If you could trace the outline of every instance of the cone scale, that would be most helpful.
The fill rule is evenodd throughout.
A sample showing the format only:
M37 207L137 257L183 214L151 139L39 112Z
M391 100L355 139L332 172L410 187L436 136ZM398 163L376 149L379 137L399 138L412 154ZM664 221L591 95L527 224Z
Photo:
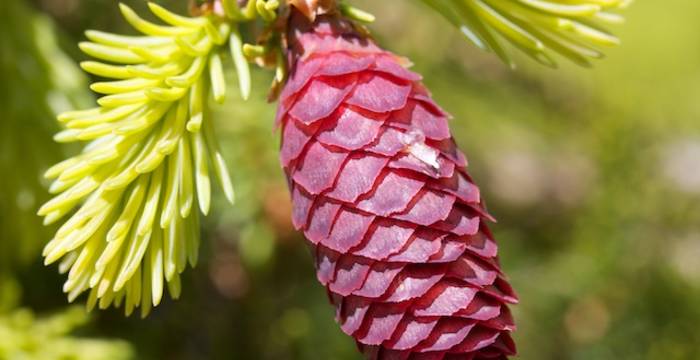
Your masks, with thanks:
M280 161L288 178L293 204L293 225L305 235L312 249L318 278L336 309L336 319L343 331L354 338L360 350L370 359L504 359L516 352L510 334L515 328L508 306L518 301L500 269L496 245L486 223L491 218L482 205L479 191L466 171L466 158L457 148L448 128L448 116L432 99L420 81L420 76L406 69L407 61L382 49L349 22L333 15L319 16L313 23L294 12L289 20L288 45L290 76L280 96L277 119L282 135Z

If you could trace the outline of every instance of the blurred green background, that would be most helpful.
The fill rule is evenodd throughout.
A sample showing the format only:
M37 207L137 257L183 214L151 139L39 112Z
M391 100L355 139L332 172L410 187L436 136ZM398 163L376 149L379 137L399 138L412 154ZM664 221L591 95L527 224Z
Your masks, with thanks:
M451 126L460 145L470 158L470 168L498 222L493 228L501 246L502 264L522 298L515 311L519 328L515 336L523 359L700 359L700 141L700 42L697 19L700 2L684 0L638 1L626 13L627 23L614 29L624 43L591 69L581 69L562 61L561 68L553 72L517 55L519 69L513 73L492 56L473 49L447 23L414 0L390 1L357 0L353 3L379 16L371 27L378 40L389 49L412 58L439 103L455 116ZM50 138L57 129L53 113L90 103L93 96L85 91L88 78L77 70L77 61L84 59L75 46L87 28L129 33L114 0L8 0L0 2L0 359L319 359L328 360L359 359L352 341L337 329L323 289L317 284L307 247L290 225L287 189L277 162L278 134L273 133L274 106L264 101L271 74L257 71L255 93L247 104L234 96L216 111L219 132L238 195L236 206L226 205L219 191L214 213L204 221L202 259L197 269L185 273L181 301L165 301L148 319L126 318L116 309L86 315L81 307L67 309L57 269L42 267L39 251L54 229L43 229L34 209L47 198L40 175L47 166L78 149L55 145ZM183 0L160 1L182 12L186 8ZM143 11L143 0L124 1Z

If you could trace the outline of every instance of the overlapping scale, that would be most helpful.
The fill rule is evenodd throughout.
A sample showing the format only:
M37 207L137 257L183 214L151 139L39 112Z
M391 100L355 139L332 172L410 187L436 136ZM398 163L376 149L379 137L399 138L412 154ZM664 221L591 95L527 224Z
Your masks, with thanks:
M370 359L502 359L516 352L510 334L515 328L507 306L518 301L499 268L496 245L485 222L491 218L482 206L479 190L466 171L466 158L457 148L448 128L448 115L434 103L420 81L421 77L405 68L407 61L381 49L348 22L329 16L319 17L313 25L300 16L292 15L289 39L291 76L282 92L277 118L282 131L281 162L289 180L293 203L293 225L304 233L313 250L318 280L326 287L342 330L355 339L361 351Z

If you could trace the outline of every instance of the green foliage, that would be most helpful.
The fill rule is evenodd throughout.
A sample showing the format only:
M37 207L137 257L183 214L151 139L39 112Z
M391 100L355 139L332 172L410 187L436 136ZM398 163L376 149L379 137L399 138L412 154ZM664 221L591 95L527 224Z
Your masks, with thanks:
M85 324L88 320L84 310L77 308L72 308L62 312L48 317L36 318L31 311L25 309L17 310L6 315L0 315L0 359L15 360L56 360L63 359L86 360L127 360L133 358L132 350L127 343L120 341L92 339L68 336L68 334L76 328Z
M211 199L211 173L215 174L229 202L233 203L234 191L210 116L209 98L220 104L225 101L226 89L222 52L229 47L238 75L240 91L244 99L249 96L251 82L244 44L239 31L239 22L250 22L258 16L266 23L274 21L279 1L258 1L241 10L235 1L223 1L223 13L219 13L217 7L205 8L202 16L187 17L176 14L153 2L148 2L148 8L164 25L156 24L141 17L127 5L120 4L121 13L128 23L142 35L128 36L92 30L85 33L90 41L80 43L80 50L99 61L85 61L80 65L88 73L109 80L94 82L90 88L103 96L98 99L96 108L63 113L57 117L65 128L53 138L60 143L86 142L82 153L58 163L46 171L45 177L54 181L48 190L56 196L43 205L38 212L50 224L70 215L44 249L45 264L51 264L60 260L59 270L69 276L63 288L71 302L83 292L89 292L88 308L124 305L126 316L140 305L142 318L161 302L166 286L172 298L179 298L181 290L180 275L188 264L194 268L198 260L200 243L199 212L193 209L197 204L202 214L209 214ZM283 82L283 72L278 71L277 83ZM282 61L277 61L278 68L283 68Z
M0 173L0 243L0 359L14 360L95 359L125 360L133 357L132 348L126 342L71 336L71 332L87 323L88 319L84 310L73 308L48 317L36 318L30 309L16 309L22 299L22 287L17 280L18 273L36 259L40 248L48 235L35 213L38 203L45 200L45 190L39 172L61 156L62 148L51 141L51 134L57 129L51 120L57 113L87 102L89 97L83 90L85 79L73 61L58 48L55 25L45 16L36 14L19 1L0 2L0 73L4 86L0 86Z
M82 89L85 79L71 60L57 48L54 25L45 16L33 14L21 1L7 1L0 3L0 11L3 15L0 24L0 78L4 84L0 89L0 168L3 174L0 178L0 256L0 274L20 265L33 261L38 249L48 235L35 215L37 205L46 199L40 172L60 157L62 149L51 141L51 135L58 128L49 120L55 113L69 109L80 103L85 103L86 97Z
M90 291L89 307L117 305L125 298L125 312L129 314L140 305L144 316L161 301L165 284L174 298L180 295L180 275L188 262L192 267L197 263L199 243L199 213L191 210L196 200L202 213L208 214L210 204L210 170L215 173L229 201L233 201L233 189L207 110L210 90L215 101L223 102L225 94L222 63L219 51L231 32L231 25L211 17L186 18L172 13L154 3L149 3L150 10L168 25L157 25L142 19L129 6L121 5L122 14L143 36L123 36L97 31L86 32L91 42L80 43L84 52L105 62L86 61L80 65L94 75L117 80L93 83L90 89L105 95L97 100L99 108L64 113L58 117L67 129L54 136L58 142L88 141L82 153L59 163L46 171L46 178L55 179L49 190L57 195L38 211L50 224L80 207L60 228L44 250L47 265L63 258L60 269L69 274L64 289L71 301L84 291Z
M463 33L470 41L480 48L494 53L510 66L514 67L512 60L497 37L501 37L541 64L551 67L557 65L550 53L557 53L582 66L590 66L589 59L598 59L604 56L598 48L617 45L620 40L602 28L599 24L622 23L622 17L610 11L626 7L632 0L421 0L427 5L441 14Z

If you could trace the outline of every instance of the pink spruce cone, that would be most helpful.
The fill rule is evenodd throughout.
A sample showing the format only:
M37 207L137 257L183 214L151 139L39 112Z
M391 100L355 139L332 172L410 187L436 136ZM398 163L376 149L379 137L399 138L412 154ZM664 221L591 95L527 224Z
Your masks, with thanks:
M448 115L436 105L420 81L421 77L402 66L406 61L382 49L349 22L332 16L321 16L312 24L296 13L291 17L288 38L291 75L281 94L277 121L282 127L281 162L288 177L293 201L293 225L304 233L313 248L318 279L326 288L342 330L355 339L361 351L370 359L505 359L516 352L510 333L515 327L507 304L517 303L517 298L501 272L497 257L497 247L484 220L492 219L482 206L479 191L466 171L467 160L457 148L448 128Z

